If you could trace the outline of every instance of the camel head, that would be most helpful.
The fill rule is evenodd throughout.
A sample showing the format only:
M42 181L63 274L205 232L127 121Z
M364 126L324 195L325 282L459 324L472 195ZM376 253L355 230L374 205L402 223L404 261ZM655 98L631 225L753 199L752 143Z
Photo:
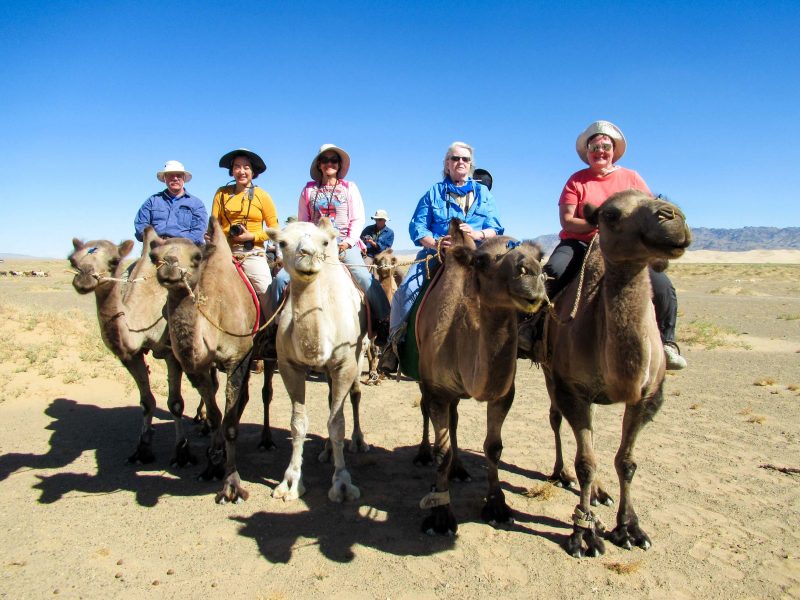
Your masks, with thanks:
M193 288L197 282L202 255L201 249L190 240L183 238L175 238L163 239L157 236L150 242L149 258L156 267L156 277L160 285L168 289L175 289L188 287Z
M633 189L614 194L598 207L587 205L584 209L584 216L589 223L599 228L599 241L605 260L615 263L644 263L665 268L668 260L681 257L691 242L691 232L680 209L675 205L661 198L655 198L646 193Z
M131 251L135 242L127 240L118 245L105 240L93 240L85 243L74 237L73 242L74 249L68 259L72 266L78 273L74 276L72 284L76 291L81 294L86 294L94 291L99 285L111 282L106 278L118 276L121 269L121 262Z
M392 248L388 248L375 256L373 265L375 271L376 277L380 282L393 276L394 271L397 267L398 259L394 254Z
M521 242L507 236L490 237L475 250L466 246L457 246L449 248L446 257L447 261L454 260L472 272L473 280L483 302L488 306L530 313L538 311L546 300L546 296L541 261L543 254L541 247L529 241Z
M268 228L267 233L270 238L278 243L283 255L284 267L290 275L293 281L311 282L315 279L322 269L324 263L339 263L338 250L336 242L336 231L328 218L321 218L318 226L305 222L292 222L282 230Z

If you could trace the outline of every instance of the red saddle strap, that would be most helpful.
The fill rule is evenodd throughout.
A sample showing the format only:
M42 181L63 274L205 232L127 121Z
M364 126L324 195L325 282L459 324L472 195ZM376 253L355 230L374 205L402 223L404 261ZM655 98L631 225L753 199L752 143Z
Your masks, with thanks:
M233 257L232 261L251 295L255 305L256 311L256 317L251 334L254 335L258 331L261 313L260 302L257 294L245 273L241 262L234 258Z

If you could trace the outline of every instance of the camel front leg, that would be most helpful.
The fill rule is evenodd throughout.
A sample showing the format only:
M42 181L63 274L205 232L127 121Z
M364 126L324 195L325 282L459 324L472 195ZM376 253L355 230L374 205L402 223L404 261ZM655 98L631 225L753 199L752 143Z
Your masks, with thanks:
M354 364L345 365L333 371L329 375L331 383L331 402L328 423L328 431L334 462L334 471L332 479L332 485L328 493L330 501L341 502L348 500L357 500L360 496L360 490L352 484L350 475L346 467L343 449L345 424L343 408L346 397L358 378L358 361Z
M247 500L249 494L242 484L236 465L236 456L239 422L244 409L249 397L249 370L251 350L244 359L238 361L232 371L228 373L226 389L226 407L221 429L225 440L225 477L222 489L216 496L215 500L219 504L230 502L239 503Z
M270 406L274 391L273 386L273 381L276 364L275 360L264 359L264 380L262 388L262 399L264 416L263 419L263 427L260 441L258 449L268 451L274 450L276 446L272 438L270 424L269 414Z
M142 411L142 422L139 439L136 450L127 459L128 464L151 464L155 459L152 449L152 441L154 433L152 421L156 403L150 387L148 369L144 358L144 354L140 352L127 361L121 361L133 378L137 386L140 397L140 404Z
M360 425L360 410L361 392L359 379L357 377L349 392L350 399L352 407L353 423L353 430L349 447L350 452L355 453L361 452L364 453L371 451L371 447L366 441Z
M418 448L417 454L413 460L413 464L419 466L425 466L433 464L433 456L430 441L429 425L430 417L430 410L424 394L422 394L420 401L420 410L422 418L422 438Z
M188 439L185 433L183 421L184 403L181 391L182 369L176 358L171 354L164 359L167 365L169 390L168 401L168 406L174 420L176 439L174 455L170 462L170 466L184 467L188 464L197 465L197 458L191 451Z
M450 403L450 437L453 456L448 476L450 480L456 480L462 482L467 482L471 481L471 476L464 467L459 455L457 438L458 424L459 419L458 410L459 400L457 398Z
M306 492L302 480L302 467L303 447L308 427L308 421L305 403L305 367L296 367L279 360L279 370L292 403L291 427L292 443L292 453L291 458L280 484L273 490L272 497L286 501L297 499Z
M436 481L430 493L423 497L419 506L424 509L431 508L431 514L424 519L422 525L422 531L431 535L435 533L453 535L457 532L457 522L450 503L449 482L449 475L453 456L453 452L450 439L450 407L451 399L438 397L423 388L423 402L428 402L431 420L434 428L435 436L434 456L437 466L437 474Z
M577 485L577 479L569 473L564 464L561 434L562 413L551 403L549 414L549 420L551 428L553 432L555 444L555 461L552 474L549 479L557 486L570 489Z
M481 516L484 521L491 523L513 523L513 518L511 510L506 503L504 495L500 485L498 469L503 447L502 442L502 426L513 402L515 391L513 385L507 396L494 400L490 400L487 404L487 433L484 444L484 451L488 469L488 489L486 503L481 512Z
M631 492L633 479L637 466L633 456L635 443L638 434L646 421L652 416L644 405L644 401L634 405L627 405L624 414L621 444L615 457L615 468L619 478L620 488L620 504L618 509L616 525L609 537L617 545L629 550L634 545L646 550L652 545L650 538L639 526L638 517L634 511ZM656 407L660 405L662 392L660 388L654 400Z
M206 408L211 437L211 441L207 451L208 465L198 477L202 480L209 481L215 478L222 479L225 473L223 457L224 453L224 447L219 433L222 416L216 402L216 393L218 385L216 370L212 368L204 372L192 373L186 372L187 377L200 395L202 402Z

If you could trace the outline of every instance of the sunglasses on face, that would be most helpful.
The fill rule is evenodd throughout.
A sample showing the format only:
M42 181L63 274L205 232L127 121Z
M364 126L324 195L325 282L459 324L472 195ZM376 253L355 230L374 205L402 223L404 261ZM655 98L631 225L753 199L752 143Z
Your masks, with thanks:
M607 152L612 150L613 146L611 143L596 143L594 144L589 144L588 148L590 152L606 151Z
M456 163L461 162L468 163L472 162L470 157L460 156L450 156L449 158L452 162Z
M322 164L339 164L340 162L340 157L338 156L323 157L325 156L321 157L320 156L319 163Z

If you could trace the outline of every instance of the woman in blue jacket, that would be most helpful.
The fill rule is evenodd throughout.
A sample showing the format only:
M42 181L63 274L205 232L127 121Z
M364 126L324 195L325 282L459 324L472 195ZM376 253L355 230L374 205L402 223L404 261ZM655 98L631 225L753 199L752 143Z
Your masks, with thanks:
M392 303L390 321L390 340L395 344L403 340L409 313L428 275L429 269L438 267L439 261L435 257L438 247L444 250L450 246L448 231L450 220L457 217L463 221L459 228L480 244L484 239L503 234L504 229L499 220L494 198L485 185L472 179L474 168L474 152L471 146L463 142L453 142L448 148L444 159L443 180L431 187L419 201L409 226L409 234L415 245L423 247L416 256L417 261L422 261L427 257L433 257L427 263L417 262L411 266L407 275L395 294ZM387 356L381 363L390 372L396 361Z

